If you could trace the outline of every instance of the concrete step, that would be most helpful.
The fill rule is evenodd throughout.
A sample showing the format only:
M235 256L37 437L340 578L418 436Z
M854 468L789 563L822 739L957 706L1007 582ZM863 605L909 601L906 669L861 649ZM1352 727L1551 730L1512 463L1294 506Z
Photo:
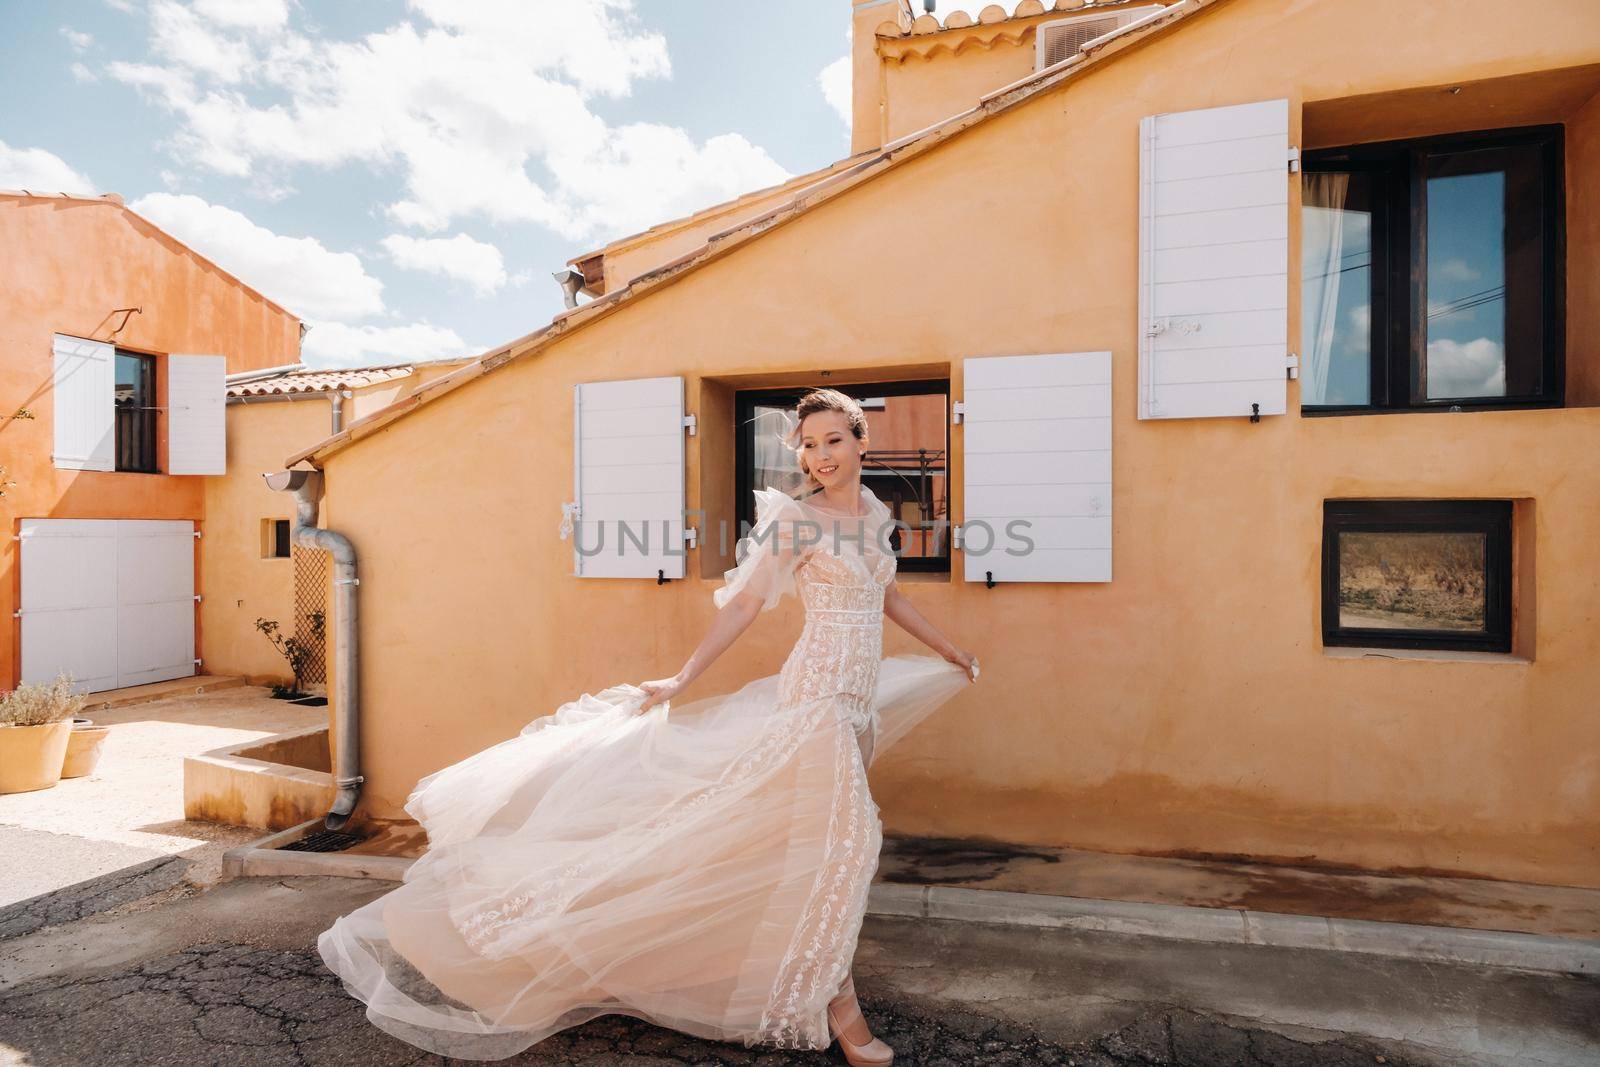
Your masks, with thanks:
M200 675L89 694L84 712L141 704L178 696L189 696L246 685L246 681L243 677Z

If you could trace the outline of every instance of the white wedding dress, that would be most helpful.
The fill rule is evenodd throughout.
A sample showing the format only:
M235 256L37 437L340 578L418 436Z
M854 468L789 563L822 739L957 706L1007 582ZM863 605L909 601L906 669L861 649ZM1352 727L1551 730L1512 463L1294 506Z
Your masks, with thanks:
M805 610L805 628L780 672L721 695L637 714L644 692L628 683L583 696L526 725L521 734L419 781L405 808L426 830L430 846L395 890L336 921L319 939L319 953L377 1025L408 1042L446 1056L486 1060L510 1056L560 1030L605 1014L624 1014L707 1039L821 1050L831 1042L824 1009L849 972L881 846L882 826L865 774L872 759L970 682L964 669L930 655L882 657L883 597L897 566L887 547L889 510L864 486L865 518L839 515L773 489L757 490L758 521L714 598L719 607L741 591L757 594L769 610L787 592L797 592Z

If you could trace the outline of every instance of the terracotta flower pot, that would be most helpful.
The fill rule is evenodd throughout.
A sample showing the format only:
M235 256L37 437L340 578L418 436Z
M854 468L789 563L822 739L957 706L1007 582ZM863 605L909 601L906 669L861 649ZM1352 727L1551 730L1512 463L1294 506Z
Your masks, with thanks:
M0 794L31 791L53 787L58 783L73 725L69 719L58 722L34 726L0 726Z
M61 774L62 779L86 776L92 772L103 754L105 738L109 733L109 727L95 727L92 720L79 718L73 721Z

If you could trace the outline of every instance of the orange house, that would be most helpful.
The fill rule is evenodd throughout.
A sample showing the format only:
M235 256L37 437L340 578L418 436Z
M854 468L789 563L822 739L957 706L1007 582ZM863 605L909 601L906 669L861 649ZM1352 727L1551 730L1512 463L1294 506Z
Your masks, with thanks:
M1600 349L1600 5L1553 0L1525 19L1488 0L1395 4L1386 0L1243 0L996 6L939 22L896 0L854 2L855 155L829 168L574 258L569 284L594 298L296 457L324 472L321 523L353 540L360 560L359 719L364 820L395 820L418 778L501 739L582 692L675 671L704 631L752 487L776 470L760 415L800 388L829 383L875 399L873 448L941 454L947 480L904 489L901 517L920 538L900 581L922 609L983 659L983 678L874 767L874 790L890 830L1154 854L1213 855L1600 887L1600 637L1593 624L1600 583ZM761 622L694 687L690 700L777 670L799 625L792 602ZM666 538L593 557L577 549L615 519L646 521ZM882 440L896 396L943 410ZM994 539L1021 522L1031 547L1012 553ZM885 653L916 650L891 629Z
M196 541L205 535L205 481L226 471L224 380L228 373L297 363L300 354L301 320L124 206L120 198L0 192L0 394L6 398L0 430L0 459L8 484L0 504L12 540L0 592L0 684L48 680L65 670L85 689L104 690L201 673L206 664L199 604L209 591Z
M300 683L318 689L326 679L325 655L312 639L317 629L312 615L327 612L329 573L326 553L292 545L289 535L295 507L292 497L270 490L260 476L280 466L285 449L311 443L414 392L420 385L464 364L461 359L338 369L309 369L298 366L230 374L226 384L228 477L204 479L205 536L201 540L201 566L213 595L201 601L200 620L206 639L205 673L239 676L260 683L289 683L292 679L287 662L255 627L257 618L277 622L283 636L296 636L317 648Z

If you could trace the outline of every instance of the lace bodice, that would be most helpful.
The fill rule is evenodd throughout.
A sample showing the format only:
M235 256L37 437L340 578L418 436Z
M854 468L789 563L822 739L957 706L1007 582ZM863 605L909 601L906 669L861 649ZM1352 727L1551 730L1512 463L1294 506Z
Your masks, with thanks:
M836 696L839 709L858 733L870 726L871 700L881 659L884 591L895 576L896 560L889 547L890 513L864 485L860 494L865 513L859 516L840 515L773 489L757 490L758 517L749 537L740 542L741 564L726 574L727 584L714 595L719 606L742 591L764 597L763 610L772 608L786 591L794 590L805 608L805 625L781 671L780 697L787 706Z

